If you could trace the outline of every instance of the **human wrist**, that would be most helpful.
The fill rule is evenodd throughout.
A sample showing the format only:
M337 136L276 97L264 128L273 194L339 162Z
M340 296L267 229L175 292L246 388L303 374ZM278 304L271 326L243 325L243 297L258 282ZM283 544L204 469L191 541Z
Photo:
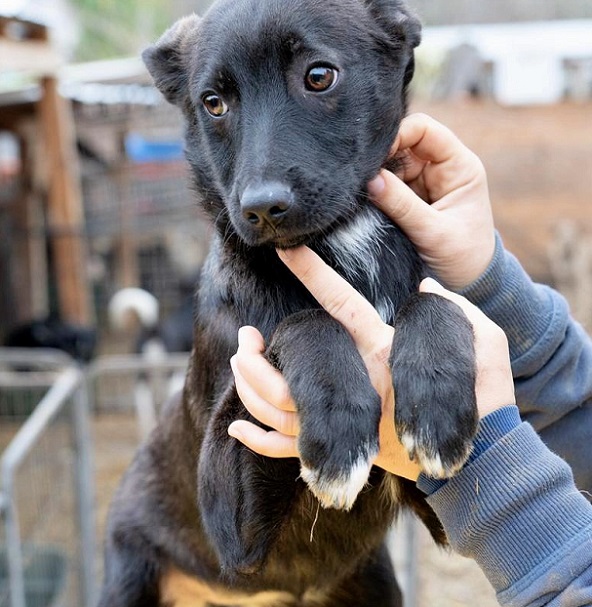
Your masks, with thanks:
M521 423L519 411L515 404L509 404L489 413L480 420L476 434L474 438L471 452L467 461L465 467L471 464L493 445L501 439ZM430 495L445 485L449 479L436 479L421 472L417 480L417 485L419 489L427 495Z
M575 542L586 542L592 529L592 511L585 499L576 489L570 467L547 448L529 424L521 423L496 442L470 465L426 499L442 523L452 547L456 552L477 562L497 592L516 591L515 584L522 580L523 587L528 587L535 569L544 576L557 569L558 555L567 555L576 548Z

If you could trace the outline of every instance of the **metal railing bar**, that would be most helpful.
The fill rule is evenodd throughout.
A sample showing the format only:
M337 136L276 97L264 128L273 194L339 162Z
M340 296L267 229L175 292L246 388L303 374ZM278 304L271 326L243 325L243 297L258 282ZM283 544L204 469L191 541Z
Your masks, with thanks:
M185 353L167 353L160 358L148 359L139 355L119 355L105 356L98 358L87 367L86 372L88 378L93 379L97 376L103 373L119 373L124 374L130 371L145 372L159 372L174 371L178 370L182 367L186 367L189 361L189 355Z
M54 371L35 371L31 372L7 371L0 371L0 389L23 388L37 388L50 387L55 381L59 374L58 370Z
M63 371L56 381L39 403L9 444L0 458L0 490L5 496L6 505L4 513L7 545L8 567L12 607L26 607L22 548L19 527L18 511L16 505L14 476L17 468L34 446L36 442L83 380L82 372L75 368L70 368Z
M77 505L80 530L80 539L79 543L82 560L81 579L85 604L88 607L95 605L98 599L94 567L94 558L96 551L95 520L95 492L93 474L92 438L89 419L90 403L88 395L88 385L85 376L75 393L73 414L74 418L74 429L75 447L77 455L76 462Z
M0 348L0 363L18 365L47 366L56 368L72 366L75 364L74 360L67 354L61 350L45 348L34 349L20 348L5 348Z
M83 382L83 374L79 369L70 368L63 371L52 386L41 400L16 434L0 458L0 471L4 480L8 478L12 472L26 456L52 419L58 414L68 398L72 396L76 389Z

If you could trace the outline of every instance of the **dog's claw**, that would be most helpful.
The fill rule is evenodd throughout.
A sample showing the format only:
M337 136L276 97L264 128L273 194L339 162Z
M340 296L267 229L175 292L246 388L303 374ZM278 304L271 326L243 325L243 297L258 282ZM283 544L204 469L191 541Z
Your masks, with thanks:
M431 445L429 440L423 440L414 438L412 434L408 432L401 433L400 439L408 454L411 459L417 461L420 467L425 474L433 478L444 479L454 476L464 465L470 454L472 443L468 440L465 449L460 456L453 458L442 454L433 443Z

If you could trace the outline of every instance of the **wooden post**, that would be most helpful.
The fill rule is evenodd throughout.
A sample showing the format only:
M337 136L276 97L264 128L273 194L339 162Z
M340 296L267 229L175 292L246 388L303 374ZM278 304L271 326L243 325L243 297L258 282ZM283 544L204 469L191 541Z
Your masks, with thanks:
M48 223L57 284L60 313L64 321L82 324L90 324L94 318L91 312L90 286L86 273L86 245L84 235L84 218L79 178L79 172L73 121L69 103L59 95L57 78L47 77L42 80L42 98L40 102L40 113L46 145L47 169L49 188L48 211Z
M126 129L119 132L119 156L115 173L119 202L119 233L117 243L117 283L120 288L140 286L140 273L138 255L138 246L133 227L134 210L130 198L130 188L131 182L129 161L126 156L124 142Z

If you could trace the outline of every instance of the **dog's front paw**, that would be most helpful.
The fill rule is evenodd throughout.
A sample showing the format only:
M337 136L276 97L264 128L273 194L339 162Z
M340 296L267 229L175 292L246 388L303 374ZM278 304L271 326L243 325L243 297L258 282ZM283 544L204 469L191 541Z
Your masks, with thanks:
M299 450L301 458L301 477L323 507L350 510L363 487L367 482L373 462L379 451L379 427L381 411L381 400L368 379L360 374L360 381L348 386L345 380L327 391L320 389L316 392L317 397L323 393L322 401L318 398L313 410L315 416L301 415L301 430L299 438Z
M446 478L455 474L465 463L470 454L478 420L475 393L476 374L472 327L458 306L440 296L429 294L415 294L398 314L391 357L391 365L395 390L395 424L399 438L412 459L417 461L425 473L436 478Z
M298 444L301 461L301 477L323 507L349 510L366 483L374 460L378 452L379 427L381 414L381 399L372 385L365 365L351 337L344 327L322 310L308 310L289 317L278 327L268 350L268 357L283 373L300 415L300 432Z
M377 445L367 449L336 474L325 471L323 466L316 468L309 467L302 463L301 468L301 477L324 508L332 508L346 510L351 509L358 495L367 482L373 462L378 452Z

